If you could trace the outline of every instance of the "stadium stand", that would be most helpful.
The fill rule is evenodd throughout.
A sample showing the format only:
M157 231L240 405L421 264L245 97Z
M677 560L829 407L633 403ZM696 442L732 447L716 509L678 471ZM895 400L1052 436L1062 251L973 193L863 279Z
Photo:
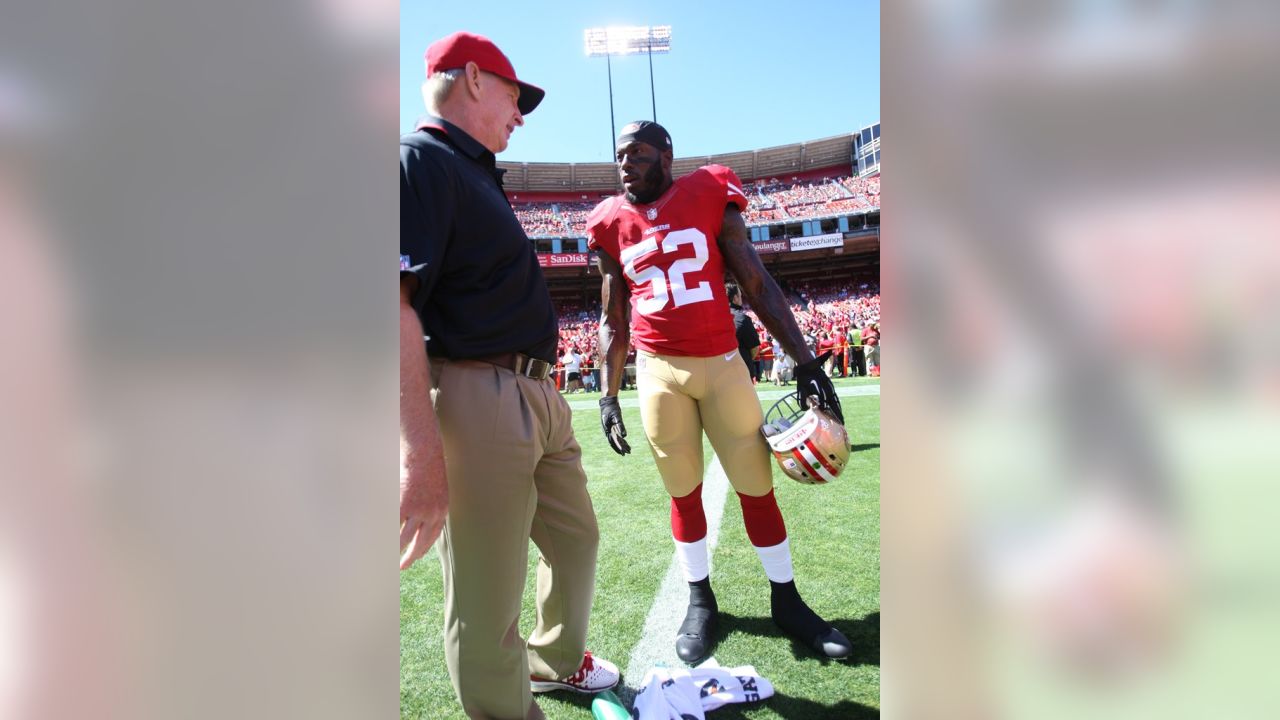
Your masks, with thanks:
M750 201L745 217L749 226L794 219L804 219L879 208L879 178L859 178L842 176L785 184L774 178L745 184L744 190ZM557 202L535 201L515 201L516 214L530 237L583 237L585 233L585 219L597 202Z
M837 280L819 280L793 283L786 288L797 323L810 342L810 350L816 350L823 337L830 337L836 358L834 368L835 375L848 376L853 359L847 355L849 331L880 323L880 290L878 282L870 278L850 283ZM557 357L563 357L568 349L572 348L584 356L584 372L590 373L597 369L599 304L586 306L570 302L557 303L559 316L559 343ZM754 313L748 310L762 341L771 341L769 334ZM557 381L563 385L561 368L557 365ZM594 387L599 388L598 377Z

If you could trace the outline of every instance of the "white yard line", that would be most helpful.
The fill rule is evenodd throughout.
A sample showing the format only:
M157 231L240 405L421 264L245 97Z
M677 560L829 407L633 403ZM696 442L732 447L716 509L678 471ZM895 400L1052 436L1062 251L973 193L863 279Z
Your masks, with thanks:
M650 668L660 663L670 667L685 667L674 651L675 637L683 620L688 601L688 586L673 547L671 560L664 578L646 617L641 638L633 649L624 672L625 685L616 688L620 698L629 707L643 677ZM707 550L711 568L729 486L729 482L717 458L713 458L704 475L703 488L703 503L707 524Z

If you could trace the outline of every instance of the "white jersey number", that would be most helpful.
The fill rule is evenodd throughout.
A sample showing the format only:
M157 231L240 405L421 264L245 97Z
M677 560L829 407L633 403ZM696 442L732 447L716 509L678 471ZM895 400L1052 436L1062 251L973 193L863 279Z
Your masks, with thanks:
M685 275L702 270L709 258L706 235L696 229L689 228L669 233L662 240L660 246L656 235L624 250L621 254L625 274L638 287L646 283L651 283L651 297L637 301L636 308L639 313L647 315L665 308L670 300L674 298L674 306L678 307L711 300L713 296L709 282L703 281L691 288L686 285ZM636 270L636 261L660 250L664 254L675 252L681 246L689 243L694 248L695 256L674 261L665 272L658 266L652 265L641 271Z

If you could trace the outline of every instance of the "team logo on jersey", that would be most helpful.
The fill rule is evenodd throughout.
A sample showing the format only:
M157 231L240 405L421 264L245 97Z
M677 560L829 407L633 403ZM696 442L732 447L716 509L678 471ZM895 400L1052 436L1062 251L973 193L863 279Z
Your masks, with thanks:
M410 269L410 256L401 254L400 257L400 270L403 271Z
M648 220L652 221L656 220L659 211L655 208L649 208L646 212L646 216Z

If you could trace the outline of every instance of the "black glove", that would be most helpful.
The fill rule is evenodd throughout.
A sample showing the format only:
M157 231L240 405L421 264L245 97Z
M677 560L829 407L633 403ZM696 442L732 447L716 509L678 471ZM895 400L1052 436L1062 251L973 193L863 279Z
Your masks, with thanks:
M602 426L607 440L614 451L621 455L629 454L631 449L625 438L627 433L623 421L617 396L605 396L600 399L601 417Z
M816 398L820 407L843 424L844 420L840 402L830 379L821 367L831 355L830 351L810 361L796 366L794 371L802 408L809 408L809 398Z

